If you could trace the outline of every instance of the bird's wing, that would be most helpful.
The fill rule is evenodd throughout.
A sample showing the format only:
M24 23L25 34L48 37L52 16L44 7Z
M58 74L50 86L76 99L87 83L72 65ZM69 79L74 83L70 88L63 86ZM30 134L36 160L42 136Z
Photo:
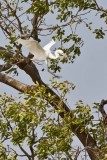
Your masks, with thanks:
M43 49L37 41L32 39L28 40L22 39L21 38L17 40L18 42L19 43L23 45L24 46L26 46L30 51L33 47L33 49L38 50L38 49L41 50L39 49L43 50Z
M17 40L18 42L18 43L22 44L22 45L27 47L29 50L29 52L33 54L34 55L33 60L42 61L46 60L46 55L45 51L40 45L38 42L32 39L28 40L22 39L21 38Z
M24 46L26 46L33 55L38 54L40 54L44 52L44 50L37 41L32 39L28 40L22 39L21 38L17 40L18 42L19 43L23 45Z
M50 50L50 49L56 42L52 39L48 44L43 47L44 50Z
M22 46L27 46L28 45L30 40L27 40L19 38L17 41L18 43L24 45Z

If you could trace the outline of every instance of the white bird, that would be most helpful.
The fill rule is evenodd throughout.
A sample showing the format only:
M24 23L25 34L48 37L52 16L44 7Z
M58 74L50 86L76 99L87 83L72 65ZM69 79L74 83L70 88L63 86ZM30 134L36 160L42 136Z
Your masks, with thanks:
M47 60L48 58L52 59L56 59L60 56L58 55L63 55L63 51L59 49L54 52L54 54L52 53L50 49L55 43L55 41L53 39L46 45L42 48L38 42L36 40L32 39L27 40L19 38L18 40L17 40L19 44L23 44L22 45L27 47L28 48L30 53L34 55L35 56L31 59L34 61L45 61L47 64Z

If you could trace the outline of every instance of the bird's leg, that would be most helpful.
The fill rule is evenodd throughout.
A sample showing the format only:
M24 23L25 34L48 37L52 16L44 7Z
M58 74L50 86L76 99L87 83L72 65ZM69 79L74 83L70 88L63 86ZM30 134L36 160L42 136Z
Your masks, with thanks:
M36 60L32 58L31 60L30 58L30 60L39 65L42 65L43 63L42 61L41 63L38 61L34 61Z
M35 60L32 59L31 60L35 63L39 65L40 65L44 64L36 61L36 63ZM44 71L45 69L44 68L40 71Z
M35 62L39 65L41 65L43 64L39 62Z

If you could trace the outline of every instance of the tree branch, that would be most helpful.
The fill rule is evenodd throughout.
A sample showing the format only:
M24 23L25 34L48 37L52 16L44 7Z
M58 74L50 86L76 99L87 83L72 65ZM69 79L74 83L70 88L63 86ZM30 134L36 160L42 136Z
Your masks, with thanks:
M30 88L32 87L19 81L14 79L15 78L12 78L4 74L0 73L0 82L1 82L8 85L17 90L21 92L24 92Z
M107 114L104 109L104 107L107 103L107 100L105 100L103 99L100 104L99 109L100 113L101 112L103 119L104 123L107 124Z
M24 149L19 143L18 145L19 147L23 153L27 156L29 160L31 160L31 157Z
M23 32L20 19L19 18L16 13L16 9L14 10L9 4L7 0L3 0L6 2L7 6L11 11L12 12L13 12L18 24L20 33L23 34Z
M39 82L39 84L43 84L43 83L40 76L38 71L36 67L33 63L32 61L24 61L19 63L18 62L17 66L28 74L31 78L34 83Z
M33 28L31 32L31 37L32 35L35 40L40 41L38 37L38 28L37 30L38 26L37 28L38 21L38 17L37 14L34 14L34 16L32 20L32 24Z
M35 143L35 129L32 125L32 138L29 146L31 153L32 160L36 159L35 158L35 156L33 146Z
M31 32L31 36L33 36L33 38L39 42L40 42L40 39L38 37L38 30L39 26L38 25L39 21L43 18L44 15L48 13L49 8L49 4L48 0L45 0L44 2L47 8L47 11L46 11L42 14L38 12L35 13L33 18L32 19L32 26L33 28ZM38 0L38 3L41 3L40 0Z
M14 65L16 64L18 67L29 75L34 83L36 83L37 80L39 82L39 84L43 84L43 83L40 76L38 71L35 65L30 59L25 57L20 54L19 55L14 53L15 52L7 51L6 50L6 49L2 47L0 47L0 52L3 52L4 57L9 58L10 60L10 61L3 65L0 65L0 72L4 71L10 68Z
M99 10L100 8L97 2L95 1L97 0L93 0Z

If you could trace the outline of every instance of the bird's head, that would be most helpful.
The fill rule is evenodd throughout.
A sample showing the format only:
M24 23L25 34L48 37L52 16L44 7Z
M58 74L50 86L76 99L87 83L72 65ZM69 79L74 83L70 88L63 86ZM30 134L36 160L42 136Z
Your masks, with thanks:
M64 54L63 50L58 49L58 50L55 51L56 53L60 55L64 55Z

